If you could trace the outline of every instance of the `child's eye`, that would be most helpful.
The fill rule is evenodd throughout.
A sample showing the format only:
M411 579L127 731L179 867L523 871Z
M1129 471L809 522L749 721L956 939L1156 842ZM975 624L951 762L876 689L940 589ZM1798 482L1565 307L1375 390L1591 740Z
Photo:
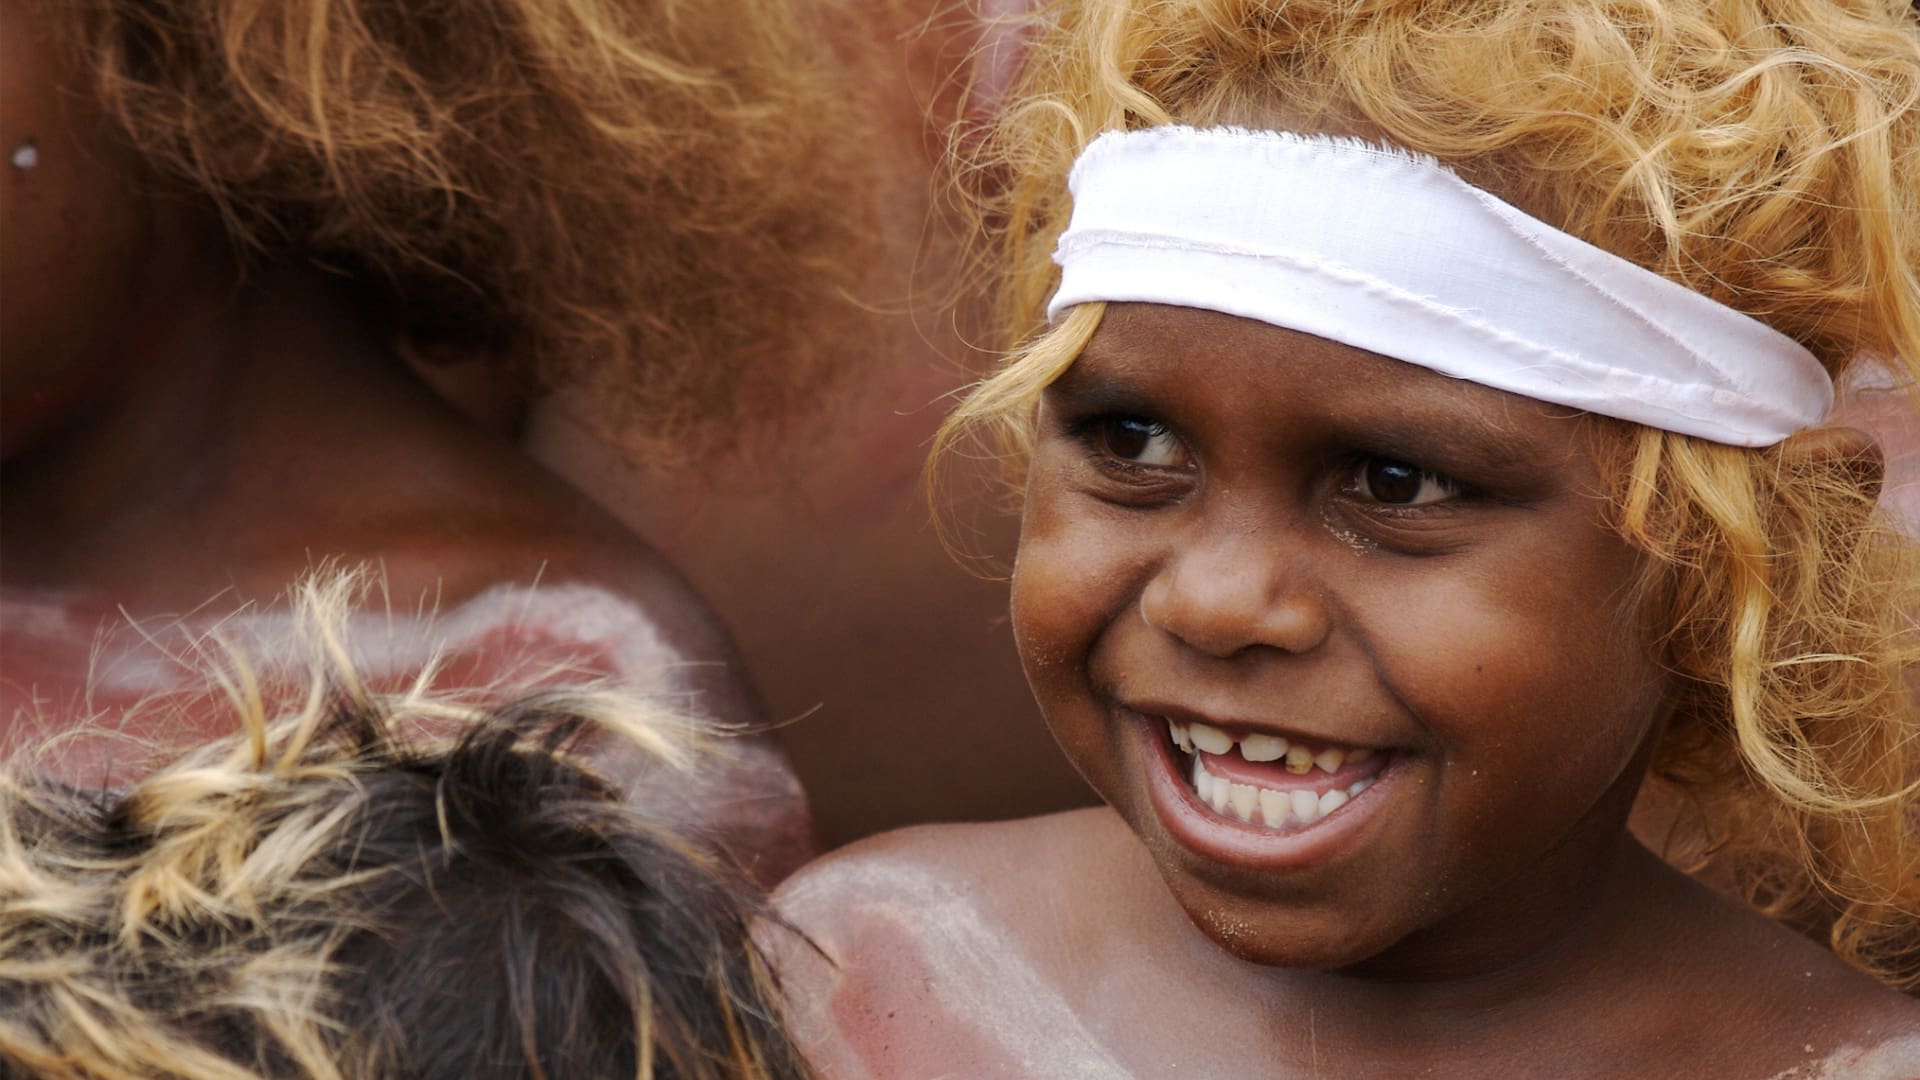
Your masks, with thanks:
M1458 484L1448 477L1401 462L1382 458L1370 458L1358 464L1352 483L1353 491L1364 499L1384 505L1409 507L1432 504L1455 497L1460 493Z
M1189 461L1187 451L1177 436L1163 423L1138 417L1122 416L1106 416L1093 419L1086 427L1085 434L1094 448L1109 457L1134 464L1152 467L1184 467Z

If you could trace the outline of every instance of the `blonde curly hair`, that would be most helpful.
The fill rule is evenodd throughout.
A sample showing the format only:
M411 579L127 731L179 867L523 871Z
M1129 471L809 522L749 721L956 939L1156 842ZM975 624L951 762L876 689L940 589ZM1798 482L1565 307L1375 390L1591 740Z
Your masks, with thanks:
M769 351L789 324L837 301L868 248L852 180L857 142L833 49L816 25L783 0L486 0L404 5L354 0L41 0L108 110L161 178L216 207L237 247L252 258L297 258L322 264L359 282L405 343L425 356L494 356L533 390L584 384L614 422L639 418L622 440L672 464L690 430L718 439L723 419L783 400L832 372L828 357Z
M1920 378L1920 26L1909 4L1887 0L1497 0L1442 4L1371 0L1087 0L1038 14L1021 87L993 123L957 138L989 235L1009 359L958 408L936 443L936 458L977 437L1020 472L1030 448L1036 395L1071 364L1099 324L1104 305L1084 304L1048 329L1041 312L1058 278L1050 253L1071 212L1066 177L1075 156L1101 132L1175 124L1264 126L1365 136L1435 156L1475 183L1572 234L1762 320L1808 347L1837 379L1870 360ZM1643 594L1655 608L1676 711L1657 748L1653 774L1689 800L1707 867L1773 916L1826 933L1839 956L1897 988L1920 989L1920 710L1906 678L1920 663L1920 566L1913 543L1875 509L1878 467L1845 455L1808 454L1799 440L1755 452L1618 422L1600 421L1618 531L1647 555Z
M307 663L279 686L243 655L208 668L213 687L231 705L235 734L191 750L121 791L77 790L33 774L35 754L21 755L0 772L0 1073L97 1080L258 1080L265 1077L655 1077L768 1080L808 1073L781 1024L777 984L748 929L761 907L742 876L702 842L634 807L596 771L583 743L649 763L666 783L704 767L723 749L698 722L604 684L529 692L432 690L432 669L398 691L376 692L357 677L341 627L356 578L306 584L297 605L306 633L297 655Z

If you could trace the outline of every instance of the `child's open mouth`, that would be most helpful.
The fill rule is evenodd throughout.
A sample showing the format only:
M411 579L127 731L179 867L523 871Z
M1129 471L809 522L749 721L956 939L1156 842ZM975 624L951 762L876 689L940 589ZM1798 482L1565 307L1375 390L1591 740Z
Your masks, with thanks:
M1203 723L1183 723L1166 718L1168 732L1175 749L1191 757L1190 767L1182 770L1198 801L1216 816L1277 831L1300 830L1336 813L1375 782L1391 756L1376 749L1310 742L1267 733L1235 733Z

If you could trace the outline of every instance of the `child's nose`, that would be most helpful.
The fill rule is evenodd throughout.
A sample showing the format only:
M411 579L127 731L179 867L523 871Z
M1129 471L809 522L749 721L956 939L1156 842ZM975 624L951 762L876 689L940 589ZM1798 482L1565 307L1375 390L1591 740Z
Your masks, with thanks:
M1148 625L1210 655L1225 659L1257 645L1294 653L1307 652L1321 644L1330 629L1326 603L1309 588L1311 582L1304 569L1257 538L1248 538L1251 542L1215 542L1189 546L1172 556L1145 586L1140 599L1140 614Z

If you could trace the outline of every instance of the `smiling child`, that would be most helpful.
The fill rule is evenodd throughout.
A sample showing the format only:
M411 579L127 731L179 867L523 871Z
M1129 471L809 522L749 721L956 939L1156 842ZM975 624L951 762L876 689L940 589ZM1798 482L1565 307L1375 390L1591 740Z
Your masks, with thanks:
M1023 477L1025 514L1011 612L1027 675L1057 742L1110 808L1020 822L893 833L817 865L785 886L778 902L837 966L797 950L785 962L809 1054L832 1076L1913 1075L1920 1058L1920 940L1920 717L1904 677L1916 661L1913 547L1875 510L1881 455L1867 434L1826 424L1835 379L1865 357L1920 364L1920 30L1906 4L1502 2L1431 5L1185 1L1075 4L1037 30L1021 95L981 145L1008 192L997 208L1013 355L958 411L942 445L985 434ZM1670 787L1738 901L1690 878L1633 839L1627 816L1649 775Z

